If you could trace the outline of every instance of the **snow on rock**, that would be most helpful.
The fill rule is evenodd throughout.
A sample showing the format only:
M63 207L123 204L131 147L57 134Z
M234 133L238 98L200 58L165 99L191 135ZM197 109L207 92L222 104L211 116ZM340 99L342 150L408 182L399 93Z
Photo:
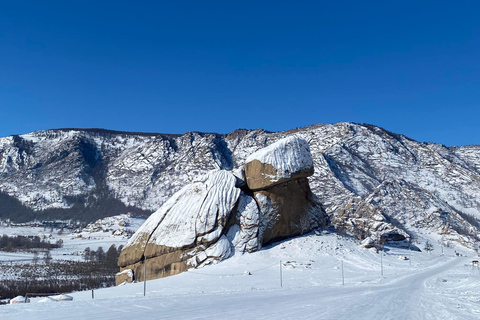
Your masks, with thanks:
M283 178L276 184L270 184L263 190L252 192L243 182L243 170L235 170L235 173L223 170L215 170L198 179L175 194L138 229L121 252L118 263L122 270L133 270L134 278L141 279L146 267L147 279L157 278L177 274L186 270L190 267L200 267L229 258L236 252L240 253L257 251L262 245L278 239L301 234L324 225L326 221L325 213L309 188L308 181L305 177L313 172L307 141L292 137L274 144L263 151L257 152L258 157L276 165ZM117 285L128 280L123 273L118 273L116 279ZM266 156L270 152L276 156L271 159ZM279 162L283 157L284 163Z
M121 272L120 272L115 275L115 279L116 285L119 285L123 283L130 283L134 281L134 277L133 270L131 269L126 269Z
M231 243L222 235L230 214L238 200L241 190L235 187L236 177L230 172L219 170L210 173L184 188L167 201L159 210L150 216L145 223L133 236L122 251L119 260L119 265L133 269L135 274L142 271L137 270L143 256L147 257L147 268L157 270L148 274L159 274L158 270L167 275L175 274L186 269L186 261L192 261L192 252L198 256L197 263L204 262L202 251L206 251L206 257L215 260L221 260L229 257L231 253Z
M229 258L233 253L231 242L229 241L225 235L222 235L215 244L207 248L205 251L206 257L214 260L206 261L208 265L209 264L215 260L221 261L222 260Z
M246 186L246 183L245 170L243 166L238 168L231 172L235 175L236 179L237 177L237 182L236 186L240 188Z
M263 149L252 154L246 159L245 168L245 173L248 187L253 190L264 189L279 183L294 179L311 176L313 173L313 162L308 142L296 136L291 136L280 140Z
M260 217L260 212L255 199L243 193L242 193L238 202L237 213L236 217L239 223L233 226L229 230L228 236L237 251L242 253L247 252L253 252L259 249L260 244L259 241L258 236Z
M372 238L368 237L364 239L361 243L361 245L365 248L370 248L375 246L375 242Z

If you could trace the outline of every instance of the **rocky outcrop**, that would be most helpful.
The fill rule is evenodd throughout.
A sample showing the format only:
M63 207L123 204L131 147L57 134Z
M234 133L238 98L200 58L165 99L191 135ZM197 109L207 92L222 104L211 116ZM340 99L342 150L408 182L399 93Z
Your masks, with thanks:
M232 173L225 171L212 171L202 179L185 187L166 202L160 209L150 216L147 220L132 237L121 252L118 263L124 269L132 269L136 278L143 270L143 261L147 260L147 278L156 278L160 275L165 276L176 274L186 270L188 264L195 266L219 258L228 258L231 254L230 246L219 247L218 243L226 240L221 240L230 214L236 204L242 190L235 187L236 179Z
M276 142L269 146L254 153L247 158L245 165L245 176L248 187L254 192L254 196L259 206L262 217L260 225L260 235L262 243L267 243L273 240L299 234L311 230L312 226L316 226L325 224L324 215L316 215L315 213L324 211L315 199L310 189L307 178L312 175L314 171L313 162L309 147L306 141L295 136L291 136ZM305 214L312 212L313 214Z
M176 274L193 267L199 267L229 258L234 253L255 252L268 242L303 233L324 225L326 221L323 209L311 192L306 176L313 173L312 159L306 141L290 136L251 156L251 161L245 165L245 172L238 170L234 173L222 170L212 171L201 179L185 187L168 200L159 210L152 214L127 243L120 255L118 263L122 270L132 270L135 279L143 279L145 269L147 280ZM124 273L119 273L115 282L120 283L124 281ZM248 169L251 162L257 162L261 164L253 170ZM254 183L256 191L250 189L250 183Z
M306 141L295 136L291 136L275 143L250 155L246 160L245 167L245 174L248 187L252 190L263 190L278 184L288 181L303 178L310 176L314 173L313 161L308 144Z
M129 269L124 269L124 270L120 272L115 275L115 285L119 285L125 283L131 283L134 281L133 274L133 270Z
M319 203L312 194L306 178L287 181L281 184L275 185L267 189L256 191L254 195L262 213L262 221L265 222L260 224L261 243L266 243L295 235L300 235L326 223L326 215L322 214L317 214L324 212Z

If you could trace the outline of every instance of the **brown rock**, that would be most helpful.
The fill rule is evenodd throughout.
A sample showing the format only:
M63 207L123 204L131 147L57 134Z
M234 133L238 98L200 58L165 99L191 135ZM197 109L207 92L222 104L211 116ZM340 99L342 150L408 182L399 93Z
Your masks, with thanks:
M227 238L223 235L225 226L242 190L235 187L237 178L231 172L215 170L179 191L156 212L150 216L147 220L132 237L122 251L118 260L118 265L122 268L133 269L135 280L142 281L145 266L148 280L173 275L185 271L187 267L210 263L228 258L233 252Z
M117 286L125 282L128 283L132 283L134 279L133 278L133 270L128 268L125 268L120 272L115 275L115 285L117 285Z
M124 248L120 253L117 263L118 267L125 267L133 264L141 260L144 254L145 248L149 238L151 234L143 233L139 237L138 243L134 246L129 246Z
M284 238L302 234L310 231L315 228L323 226L326 224L325 212L321 206L316 200L310 189L307 178L301 179L288 181L274 186L266 190L258 191L254 193L255 198L260 208L261 214L260 231L261 243L266 244L270 242Z
M183 256L184 256L184 250L178 250L161 255L148 258L145 260L140 261L122 268L122 270L126 270L131 269L135 277L135 281L144 281L144 271L146 271L146 280L150 280L160 278L177 274L187 270L188 268ZM120 273L116 275L116 285L121 284L123 279L121 271ZM162 248L157 251L164 251ZM146 268L144 264L146 261Z
M314 171L314 167L305 168L299 171L290 173L287 175L281 174L278 169L271 165L266 163L263 163L255 159L245 164L245 171L246 181L249 189L254 190L261 190L269 188L275 185L281 184L285 182L290 180L294 180L304 178L313 175Z

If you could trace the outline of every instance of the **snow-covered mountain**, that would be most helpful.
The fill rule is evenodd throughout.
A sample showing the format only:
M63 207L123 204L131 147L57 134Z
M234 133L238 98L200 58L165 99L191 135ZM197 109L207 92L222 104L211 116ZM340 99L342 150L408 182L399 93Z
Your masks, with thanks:
M287 136L295 135L309 142L315 171L309 179L310 187L322 204L336 227L360 238L393 230L403 233L432 233L444 241L454 240L472 246L478 234L478 220L480 216L480 146L452 147L429 143L421 143L374 126L349 123L339 123L332 125L321 124L275 133L259 130L237 130L228 134L190 132L182 135L130 133L93 129L74 129L50 130L15 136L0 138L0 208L7 206L12 210L2 210L1 215L13 217L18 204L12 205L17 198L24 207L36 210L37 218L54 212L72 216L82 208L91 208L99 215L109 215L107 203L114 203L117 210L126 212L138 208L151 212L159 208L173 194L213 169L233 170L242 166L249 155Z

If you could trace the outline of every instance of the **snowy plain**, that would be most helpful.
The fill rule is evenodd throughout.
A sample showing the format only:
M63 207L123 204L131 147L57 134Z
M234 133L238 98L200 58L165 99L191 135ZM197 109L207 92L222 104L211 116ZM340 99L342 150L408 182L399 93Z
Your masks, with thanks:
M134 218L127 214L123 214L112 217L101 219L89 225L85 228L78 232L73 233L66 229L61 233L59 228L52 229L48 227L41 227L19 226L11 227L4 224L0 224L0 236L7 235L12 237L17 236L38 236L51 243L55 243L59 240L63 240L63 245L61 248L53 249L50 252L53 260L83 260L82 254L88 246L91 250L96 250L101 246L105 252L112 245L118 246L126 244L128 237L125 233L120 231L128 230L133 233L146 221L142 218ZM6 252L0 251L0 262L24 262L33 259L34 253L12 252ZM40 252L39 259L43 258Z
M147 281L145 295L143 282L96 290L92 299L92 291L76 292L70 294L75 300L66 302L38 303L39 298L34 298L31 303L0 306L0 319L98 319L115 320L134 317L145 319L353 319L480 319L480 271L470 265L476 258L474 253L457 248L443 248L443 256L439 246L435 244L432 254L388 247L383 256L374 249L364 249L351 239L327 233L318 235L313 233L273 244L255 253L238 255L215 265L189 271L175 276ZM461 252L464 256L456 257L454 252ZM410 257L404 261L398 257Z

